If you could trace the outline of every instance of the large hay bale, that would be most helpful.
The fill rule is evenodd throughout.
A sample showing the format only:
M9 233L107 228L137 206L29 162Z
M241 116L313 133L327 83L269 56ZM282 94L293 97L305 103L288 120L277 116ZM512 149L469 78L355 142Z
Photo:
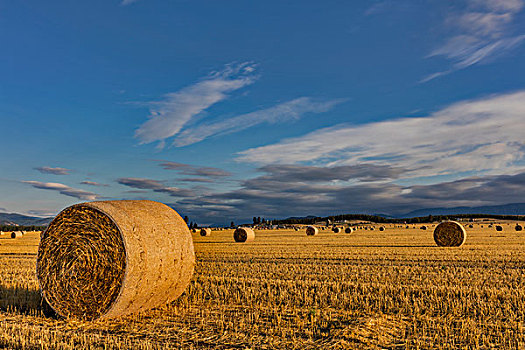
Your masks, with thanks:
M23 236L23 233L20 231L15 231L11 232L11 237L12 239L19 238Z
M105 201L78 204L64 209L51 223L42 236L38 250L37 263L37 275L43 296L52 308L61 316L88 320L113 318L153 308L174 300L182 294L188 285L194 272L195 258L191 234L184 220L171 208L161 203L143 200Z
M521 225L517 224L516 223L515 230L516 231L522 231L523 229L523 227Z
M200 236L206 237L211 236L212 231L211 228L201 228L200 232Z
M503 231L503 227L499 225L497 225L495 226L496 230L497 231Z
M441 247L459 247L465 242L467 234L464 228L460 223L453 221L447 221L439 224L434 230L434 239L437 245Z
M337 227L335 227L331 230L335 233L336 233L336 234L341 232L341 228Z
M253 230L251 228L247 227L238 227L234 232L234 238L235 242L249 242L254 240L255 238L255 234Z
M347 227L345 230L345 233L353 233L354 231L355 230L351 227Z
M309 236L313 236L317 234L318 234L319 231L317 227L313 226L307 226L306 231L306 235Z
M379 231L384 231L385 230L385 226L384 228L383 226L379 228Z

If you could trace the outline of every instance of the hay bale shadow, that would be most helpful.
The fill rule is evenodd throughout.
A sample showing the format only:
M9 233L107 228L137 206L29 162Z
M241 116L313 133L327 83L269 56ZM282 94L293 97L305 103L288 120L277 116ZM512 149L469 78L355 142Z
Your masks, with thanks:
M13 312L24 315L41 316L54 319L58 319L58 315L56 313L49 305L38 290L20 287L5 287L0 285L0 311L7 312Z

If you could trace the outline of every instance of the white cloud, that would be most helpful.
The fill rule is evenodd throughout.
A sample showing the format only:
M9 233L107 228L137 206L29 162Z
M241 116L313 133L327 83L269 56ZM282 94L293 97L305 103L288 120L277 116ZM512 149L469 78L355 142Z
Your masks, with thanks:
M412 170L411 176L429 176L474 171L487 173L513 169L525 160L525 139L522 134L525 129L525 90L513 93L490 97L483 99L459 102L425 117L397 119L355 126L341 125L317 130L302 137L285 140L276 144L250 149L240 153L237 160L264 164L281 163L313 163L335 165L350 165L363 163L376 164L386 164Z
M472 65L488 61L515 48L525 39L525 35L513 35L509 28L517 13L523 9L524 0L467 0L466 10L462 13L451 13L447 19L446 26L454 28L454 34L441 45L431 52L428 57L443 56L453 63L452 69L447 71L447 74L453 70L463 69ZM443 75L439 73L433 73L424 78L419 82L425 82Z
M63 184L57 183L47 183L36 181L20 181L23 183L29 184L35 188L56 191L64 195L84 200L95 200L99 197L97 194L87 191L73 188Z
M142 143L150 143L156 141L161 141L162 146L164 140L177 134L191 119L204 111L211 106L227 98L229 93L251 84L257 79L254 74L254 65L250 63L244 63L240 64L227 66L223 71L213 73L201 81L193 85L184 88L176 92L170 93L165 95L162 101L149 103L151 106L149 120L144 123L136 130L135 135Z
M186 129L177 136L174 141L174 145L179 146L184 146L193 144L215 135L222 135L241 131L262 123L275 123L299 119L306 113L320 113L328 111L335 105L345 100L334 100L323 102L315 102L307 97L301 97L269 108L241 115L212 123L204 123L194 127Z

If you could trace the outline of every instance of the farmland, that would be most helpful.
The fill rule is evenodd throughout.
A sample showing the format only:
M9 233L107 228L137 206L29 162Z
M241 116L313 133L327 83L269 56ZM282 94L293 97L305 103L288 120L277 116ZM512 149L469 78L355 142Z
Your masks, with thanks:
M177 301L158 309L110 321L90 322L70 321L56 318L41 300L35 273L35 264L39 233L29 233L18 239L0 238L0 347L19 349L115 349L126 348L149 349L207 348L232 349L307 349L386 348L390 349L525 348L525 233L514 231L514 223L504 221L501 233L485 224L475 223L472 228L467 227L467 242L460 248L440 248L433 242L431 226L425 231L416 226L385 225L385 231L358 230L349 234L321 230L316 236L306 236L304 230L257 230L255 241L243 244L233 243L233 230L215 231L208 238L193 233L197 261L195 273L188 289Z

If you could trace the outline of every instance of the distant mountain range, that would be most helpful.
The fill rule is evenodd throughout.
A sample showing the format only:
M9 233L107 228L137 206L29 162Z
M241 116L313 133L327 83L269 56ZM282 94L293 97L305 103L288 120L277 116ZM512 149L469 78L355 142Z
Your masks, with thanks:
M53 218L51 217L45 218L28 216L20 214L12 213L0 213L0 225L11 225L34 226L43 226L49 224Z
M504 205L490 206L468 207L440 208L419 209L405 214L394 216L398 218L404 218L421 217L431 215L443 215L466 214L481 214L504 215L525 215L525 203L513 203Z

